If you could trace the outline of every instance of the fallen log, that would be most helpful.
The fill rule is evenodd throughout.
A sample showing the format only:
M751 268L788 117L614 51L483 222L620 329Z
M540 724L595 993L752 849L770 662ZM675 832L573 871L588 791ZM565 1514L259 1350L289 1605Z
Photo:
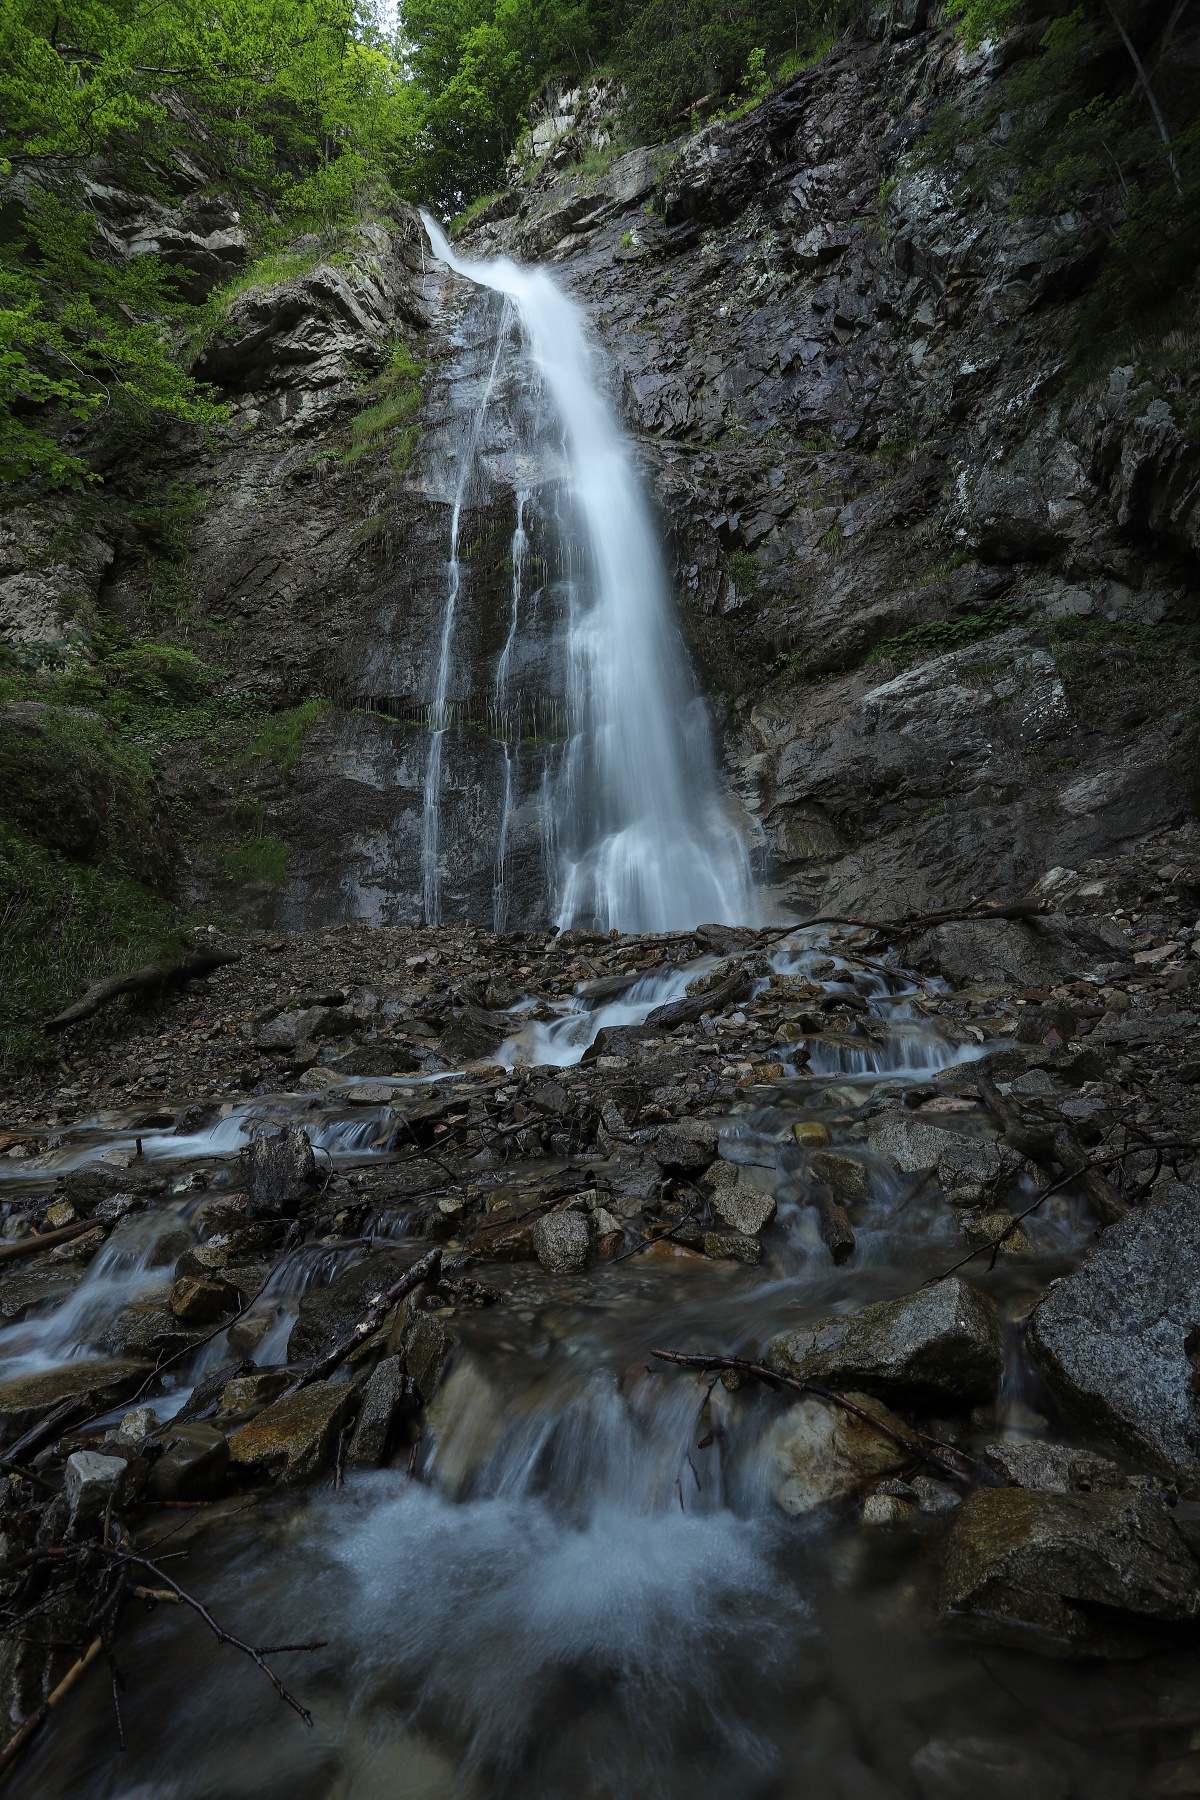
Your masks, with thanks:
M1019 920L1048 915L1052 909L1049 901L1024 898L1009 902L979 903L965 907L951 908L920 914L908 914L891 920L869 920L842 914L821 915L772 930L767 936L768 942L798 931L822 925L844 924L884 934L907 935L948 923L979 922L998 919Z
M87 1232L97 1229L98 1221L82 1219L44 1233L38 1234L0 1244L0 1264L17 1260L70 1240Z
M1128 1208L1128 1202L1096 1167L1065 1124L1054 1128L1029 1123L1015 1104L1001 1094L994 1081L984 1071L975 1075L975 1083L982 1099L1001 1125L1005 1142L1037 1164L1052 1180L1060 1169L1078 1181L1100 1222L1108 1226L1123 1217Z
M814 1397L842 1410L896 1443L910 1453L935 1466L950 1479L966 1484L974 1478L966 1463L975 1461L927 1434L892 1427L841 1392L780 1373L763 1364L737 1357L655 1349L650 1352L656 1358L682 1367L720 1374L726 1370L732 1370L768 1384L781 1386L806 1396Z
M350 1353L372 1335L394 1305L414 1288L428 1281L435 1280L441 1268L442 1250L436 1247L411 1266L374 1299L354 1326L328 1353L314 1361L285 1392L290 1394L328 1377Z
M0 1752L0 1771L9 1767L41 1727L51 1712L57 1707L103 1650L103 1637L97 1636L41 1704L27 1717Z
M61 1013L43 1024L42 1029L46 1034L55 1034L90 1018L106 1004L124 994L165 988L207 975L220 967L239 962L240 952L201 950L169 963L152 963L122 975L113 976L91 983L81 998Z

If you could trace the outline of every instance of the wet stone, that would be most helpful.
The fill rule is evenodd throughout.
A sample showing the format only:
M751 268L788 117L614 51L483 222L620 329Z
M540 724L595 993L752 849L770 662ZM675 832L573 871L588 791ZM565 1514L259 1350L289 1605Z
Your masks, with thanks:
M911 1457L893 1439L850 1414L810 1396L791 1405L770 1424L759 1446L769 1470L768 1483L772 1499L785 1512L798 1517L859 1491L870 1482L902 1468ZM859 1393L851 1393L846 1396L885 1424L902 1430L902 1425L880 1401Z
M756 1237L736 1230L706 1232L703 1237L704 1254L710 1258L736 1261L755 1266L762 1260L762 1247Z
M902 1173L916 1173L934 1169L949 1149L953 1140L948 1132L897 1108L889 1108L870 1120L868 1130L868 1140L872 1150L891 1159Z
M294 1216L303 1201L318 1185L316 1162L308 1135L300 1126L256 1138L244 1154L247 1198L246 1217L251 1220Z
M0 1425L7 1440L13 1438L67 1399L95 1403L116 1398L148 1373L152 1365L139 1361L120 1360L94 1361L80 1359L61 1366L22 1376L12 1377L0 1383Z
M111 1500L115 1502L125 1475L126 1466L125 1459L90 1450L80 1450L67 1457L64 1473L64 1490L71 1528L76 1528L93 1522L101 1516Z
M557 1274L574 1273L586 1267L592 1238L586 1219L577 1212L560 1212L544 1215L533 1222L531 1232L534 1250L540 1264L548 1273Z
M1168 1510L1156 1497L1131 1489L1065 1494L994 1488L976 1490L954 1515L937 1605L942 1621L976 1640L1051 1655L1127 1656L1142 1653L1154 1639L1149 1624L1192 1621L1200 1611L1200 1572Z
M961 1402L991 1398L1002 1372L1002 1348L999 1318L993 1302L953 1276L935 1286L894 1301L877 1302L852 1313L829 1318L773 1340L764 1359L774 1368L799 1378L840 1386L849 1382L900 1397Z
M735 1232L754 1237L775 1217L776 1203L774 1197L753 1185L735 1163L717 1162L711 1167L708 1178L712 1186L711 1206L722 1221Z
M707 1121L685 1119L662 1127L655 1141L654 1156L664 1170L692 1174L708 1168L717 1155L718 1139L717 1126Z
M287 1370L270 1369L230 1379L225 1385L220 1396L219 1411L224 1417L249 1413L272 1402L280 1396L296 1377Z
M211 1499L223 1490L230 1466L230 1449L225 1435L213 1425L205 1422L192 1421L165 1426L159 1437L164 1450L151 1467L146 1490L149 1498L159 1501L179 1501Z
M281 1477L291 1485L314 1477L331 1460L339 1431L350 1416L359 1396L349 1385L318 1381L273 1403L248 1424L233 1432L228 1440L232 1466L255 1475Z
M372 1373L363 1390L362 1407L348 1448L348 1461L362 1466L377 1467L384 1461L397 1417L406 1396L406 1382L401 1360L397 1355L382 1360Z
M361 1318L375 1298L392 1284L408 1264L409 1259L390 1253L368 1256L343 1272L326 1287L312 1287L302 1295L297 1317L288 1340L287 1359L291 1365L304 1365L329 1352Z
M1061 1493L1125 1486L1126 1478L1119 1466L1108 1459L1071 1446L1034 1439L1019 1439L988 1444L982 1452L983 1460L1013 1485L1030 1490Z
M418 1312L413 1319L404 1334L404 1357L406 1369L422 1400L427 1402L434 1396L455 1344L443 1321L434 1313Z
M169 1302L171 1314L181 1323L188 1325L200 1325L212 1323L236 1309L240 1303L237 1289L226 1282L183 1275L173 1286Z
M819 1150L810 1156L809 1167L816 1178L827 1182L838 1200L846 1205L866 1201L870 1196L870 1173L864 1162L854 1156L831 1150Z
M912 1756L910 1768L922 1800L1031 1800L1066 1800L1074 1787L1069 1772L1038 1754L1008 1741L976 1736L931 1739Z

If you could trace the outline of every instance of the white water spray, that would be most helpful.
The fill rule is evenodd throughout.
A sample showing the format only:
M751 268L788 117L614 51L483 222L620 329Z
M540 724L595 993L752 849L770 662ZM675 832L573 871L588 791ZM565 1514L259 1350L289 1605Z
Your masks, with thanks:
M520 316L533 361L562 425L570 494L586 551L586 577L568 623L569 700L576 729L549 797L554 816L548 823L558 848L558 925L588 924L634 932L684 928L708 921L755 922L758 908L745 847L721 800L704 704L690 685L650 513L619 427L596 384L581 316L543 269L520 266L506 259L470 263L457 257L437 224L426 214L424 220L434 253L457 272L511 300ZM431 753L440 780L440 739ZM427 855L426 916L431 914Z

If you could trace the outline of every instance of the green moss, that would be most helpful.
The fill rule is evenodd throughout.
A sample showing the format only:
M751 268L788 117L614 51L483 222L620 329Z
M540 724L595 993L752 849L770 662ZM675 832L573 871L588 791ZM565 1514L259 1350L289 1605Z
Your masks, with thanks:
M168 901L117 870L80 865L38 843L6 822L0 822L0 960L5 976L0 986L0 1068L10 1075L23 1067L52 1063L61 1055L60 1045L42 1035L40 1024L77 998L89 981L179 952L184 944L179 919Z
M281 885L286 878L290 849L286 842L274 836L251 832L242 838L235 846L220 853L223 871L226 879L233 883L260 882L275 886Z
M751 553L743 549L734 549L727 558L727 570L735 586L741 593L751 593L757 587L761 572L755 559Z
M312 725L329 710L329 701L323 698L313 698L292 709L272 715L259 731L245 760L267 760L273 762L284 772L289 772L299 761L305 735Z
M391 463L397 473L403 473L410 463L419 438L418 416L421 403L420 367L407 344L401 340L394 343L387 367L365 390L377 396L375 402L357 415L350 423L350 443L341 460L352 464L368 453L378 450L391 437Z
M899 671L925 658L966 646L1028 622L1029 609L1018 603L1001 603L958 618L926 621L878 644L868 659L869 664L887 660Z

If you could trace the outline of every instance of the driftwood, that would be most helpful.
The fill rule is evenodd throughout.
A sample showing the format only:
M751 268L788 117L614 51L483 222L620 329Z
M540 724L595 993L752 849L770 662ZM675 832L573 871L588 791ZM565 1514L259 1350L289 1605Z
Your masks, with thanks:
M752 985L752 978L745 969L738 968L724 982L705 992L684 997L656 1008L647 1015L645 1026L671 1030L679 1025L698 1022L704 1013L718 1013L728 1003L748 998Z
M442 1251L436 1247L415 1263L374 1299L355 1325L327 1354L314 1361L286 1391L290 1394L329 1376L348 1355L376 1331L391 1308L414 1288L426 1282L435 1280L441 1269Z
M0 1752L0 1770L6 1769L13 1763L44 1723L51 1712L57 1707L103 1650L105 1642L101 1636L97 1636L50 1693L32 1713L28 1715Z
M841 1392L780 1373L760 1363L738 1357L690 1353L656 1349L650 1353L656 1358L679 1366L718 1374L732 1370L768 1384L781 1386L806 1396L814 1397L842 1410L896 1443L911 1454L935 1466L944 1476L963 1484L972 1481L967 1458L940 1440L916 1431L892 1427Z
M1128 1202L1098 1169L1064 1123L1055 1128L1030 1123L1015 1104L1001 1094L994 1081L981 1071L974 1079L980 1096L1001 1124L1006 1142L1036 1163L1045 1173L1054 1178L1058 1169L1078 1180L1098 1219L1105 1225L1116 1223L1128 1209Z
M42 1250L70 1240L97 1228L99 1221L83 1219L40 1234L36 1234L9 1242L0 1243L0 1263L6 1263L36 1254Z
M207 975L215 969L241 961L240 952L201 950L173 962L149 964L131 972L91 983L82 998L42 1026L44 1033L55 1034L90 1018L110 1001L124 994L165 988Z

